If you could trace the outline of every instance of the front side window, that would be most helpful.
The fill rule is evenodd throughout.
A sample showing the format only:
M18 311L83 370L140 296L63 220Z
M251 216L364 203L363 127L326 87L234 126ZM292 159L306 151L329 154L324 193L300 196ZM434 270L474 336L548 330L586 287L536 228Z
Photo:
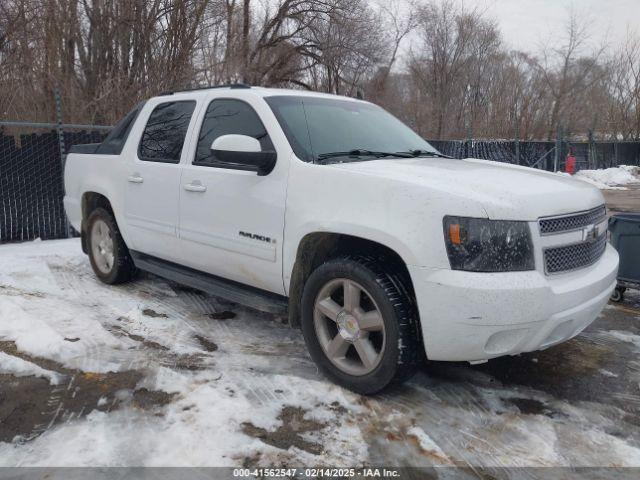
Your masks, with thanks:
M343 161L374 159L376 155L349 155L348 152L357 150L375 152L399 153L409 156L406 152L422 152L440 155L432 146L399 120L383 109L368 102L306 96L275 96L265 98L278 120L294 151L299 158L306 161L322 161L323 157ZM336 154L345 151L345 156Z
M212 144L219 136L233 134L251 136L260 142L262 151L272 151L274 147L263 124L257 114L250 105L243 101L231 99L218 99L211 102L208 107L203 121L198 141L194 164L201 165L215 164L219 159L214 158L211 149Z
M190 120L196 104L196 101L178 101L159 104L153 111L149 118L140 142L138 155L141 160L168 163L179 163L183 146Z

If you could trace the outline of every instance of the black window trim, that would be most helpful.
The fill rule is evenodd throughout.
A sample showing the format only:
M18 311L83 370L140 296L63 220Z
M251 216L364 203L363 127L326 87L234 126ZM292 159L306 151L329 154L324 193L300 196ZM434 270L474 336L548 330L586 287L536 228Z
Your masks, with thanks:
M315 163L315 156L311 144L310 134L304 102L305 96L297 95L284 94L282 95L274 95L264 98L265 102L268 106L276 119L296 157L301 161L305 163ZM268 100L273 99L275 103L280 99L290 100L291 99L300 99L300 103L302 107L310 148L309 152L306 151L305 147L301 145L292 133L290 128L279 110Z
M100 144L96 148L94 153L105 155L120 155L122 152L129 138L130 133L147 101L140 102L119 121ZM114 142L113 134L116 134L121 135L117 142ZM126 126L122 124L126 122Z
M154 105L150 113L147 117L138 143L137 156L140 161L155 163L161 163L179 165L181 161L182 155L188 136L188 131L197 109L198 102L194 99L186 99L184 100L172 100L160 102ZM193 103L194 107L189 120L183 141L180 158L176 161L171 159L163 158L152 159L143 157L141 154L141 147L144 134L150 118L153 113L159 106L174 103Z
M251 171L255 172L255 166L247 164L235 163L220 161L219 160L206 162L202 161L196 161L196 157L198 149L198 144L208 109L213 102L221 100L232 100L246 104L255 114L265 131L273 147L273 150L277 152L270 135L262 119L254 107L250 103L245 100L237 98L224 96L225 97L216 97L210 100L203 109L202 119L200 123L200 127L197 133L195 147L191 161L192 166L224 169L244 171Z

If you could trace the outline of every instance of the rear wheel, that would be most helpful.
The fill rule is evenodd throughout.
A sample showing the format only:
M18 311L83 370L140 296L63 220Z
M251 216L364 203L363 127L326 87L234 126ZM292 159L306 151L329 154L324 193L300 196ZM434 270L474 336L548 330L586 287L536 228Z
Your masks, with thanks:
M123 283L131 279L135 271L135 267L125 243L121 236L115 220L110 212L102 208L98 208L91 213L87 221L88 251L92 268L97 277L103 282L109 284Z
M383 271L373 259L358 256L334 259L322 265L311 274L305 286L302 301L302 329L311 357L334 382L359 393L370 394L381 390L391 383L403 381L412 375L421 356L421 342L416 318L409 298L399 276Z

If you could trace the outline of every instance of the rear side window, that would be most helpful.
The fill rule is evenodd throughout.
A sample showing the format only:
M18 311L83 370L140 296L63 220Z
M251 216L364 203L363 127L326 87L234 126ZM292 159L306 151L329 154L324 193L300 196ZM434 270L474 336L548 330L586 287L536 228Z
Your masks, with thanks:
M138 154L141 160L148 161L170 163L179 163L182 150L189 123L196 104L196 101L178 101L159 104L153 111L150 116L141 138Z
M95 152L96 153L108 155L118 155L121 153L130 131L137 117L145 102L141 102L131 111L113 128L105 139L97 148Z
M262 151L273 151L274 147L260 118L251 106L243 101L231 99L218 99L211 102L207 108L200 132L194 164L207 164L217 160L212 158L211 146L214 140L223 135L231 134L248 135L260 141Z

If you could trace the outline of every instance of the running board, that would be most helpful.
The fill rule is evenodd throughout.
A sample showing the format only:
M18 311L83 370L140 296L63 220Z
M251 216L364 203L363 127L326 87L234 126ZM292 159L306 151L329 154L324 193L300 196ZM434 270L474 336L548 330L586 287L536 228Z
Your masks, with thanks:
M286 315L288 308L288 298L283 296L199 271L138 252L130 251L131 255L136 267L143 270L175 282L248 307L264 312L281 315Z

